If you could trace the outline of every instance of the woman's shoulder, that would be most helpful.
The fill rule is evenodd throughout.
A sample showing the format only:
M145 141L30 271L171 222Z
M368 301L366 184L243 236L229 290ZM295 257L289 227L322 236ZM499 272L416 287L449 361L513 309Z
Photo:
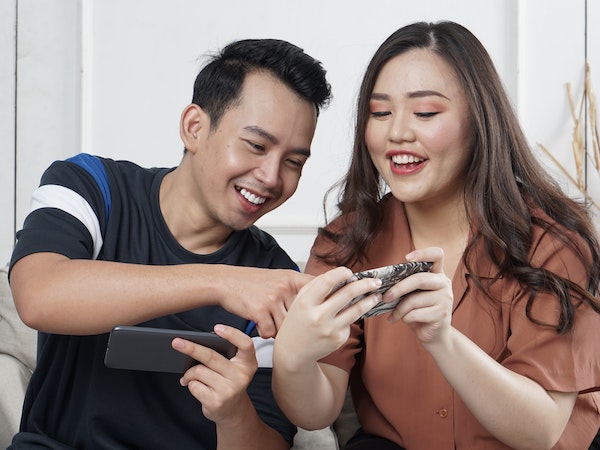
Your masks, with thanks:
M532 235L530 251L530 257L533 266L542 266L545 261L554 256L558 256L568 264L566 260L572 261L575 264L582 264L584 260L588 263L591 263L591 254L590 245L582 235L577 231L569 228L553 219L539 207L531 207L532 227Z

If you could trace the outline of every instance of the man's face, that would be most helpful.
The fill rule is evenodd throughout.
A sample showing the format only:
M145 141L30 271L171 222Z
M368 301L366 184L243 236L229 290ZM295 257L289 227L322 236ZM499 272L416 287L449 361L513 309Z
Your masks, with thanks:
M311 103L301 98L293 91L267 72L255 72L247 75L238 101L225 111L215 130L205 126L200 129L193 154L193 178L196 186L193 194L205 216L202 220L207 220L206 226L224 226L237 230L248 228L262 216L285 202L296 190L304 165L310 154L310 147L316 125L316 109Z

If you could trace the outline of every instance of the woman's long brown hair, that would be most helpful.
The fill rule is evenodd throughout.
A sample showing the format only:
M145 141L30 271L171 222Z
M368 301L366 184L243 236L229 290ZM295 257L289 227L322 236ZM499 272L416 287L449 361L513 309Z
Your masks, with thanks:
M472 159L465 176L464 200L469 221L474 225L475 232L463 255L463 261L470 273L469 258L476 245L483 245L492 261L500 268L496 278L507 277L515 279L529 291L527 310L528 318L537 323L530 313L537 292L550 292L557 298L561 309L559 323L549 324L563 334L571 328L577 302L588 302L599 313L600 254L596 232L587 207L565 195L536 159L529 146L491 59L484 47L472 33L454 22L420 23L406 26L393 33L379 48L371 60L362 82L358 99L353 153L347 175L329 191L326 197L339 187L338 207L341 215L351 219L337 232L322 227L318 232L335 243L334 251L317 256L334 265L350 265L364 258L370 242L376 234L383 215L379 205L385 191L385 185L370 158L364 137L370 112L369 101L378 74L388 60L406 51L417 48L427 49L439 55L454 69L468 101L473 139ZM587 268L587 289L542 268L532 267L528 259L534 226L541 227L571 248ZM581 236L589 248L578 248L558 229L532 215L533 208L539 208L559 225ZM475 278L476 286L486 292L480 282Z

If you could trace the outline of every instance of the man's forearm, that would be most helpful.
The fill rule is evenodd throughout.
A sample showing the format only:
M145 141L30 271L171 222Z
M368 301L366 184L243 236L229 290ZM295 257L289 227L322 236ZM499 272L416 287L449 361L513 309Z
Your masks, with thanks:
M246 450L263 450L265 449L282 450L290 448L289 444L284 440L281 434L263 422L257 414L250 399L246 396L242 402L238 406L235 417L229 418L226 423L217 424L217 450L243 449Z
M28 256L16 263L11 273L11 284L16 306L23 321L31 327L42 331L63 334L94 334L108 332L113 326L139 323L157 317L186 310L206 304L215 304L219 297L218 276L225 266L202 265L151 266L91 260L71 260L60 255L40 253Z

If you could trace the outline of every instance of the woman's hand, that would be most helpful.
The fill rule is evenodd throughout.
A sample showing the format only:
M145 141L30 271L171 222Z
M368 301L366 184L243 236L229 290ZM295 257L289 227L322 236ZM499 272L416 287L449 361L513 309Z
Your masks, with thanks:
M414 331L418 339L425 345L437 342L449 333L453 303L452 281L444 274L443 268L444 258L443 249L436 247L431 247L410 252L406 257L410 261L430 261L434 263L430 272L416 273L400 281L383 295L383 301L390 301L401 296L405 296L391 313L390 320L395 321L402 320Z
M276 346L286 349L286 353L294 360L294 364L299 365L316 361L336 350L348 339L350 331L350 325L371 308L381 299L380 294L372 294L351 306L346 307L353 298L376 290L381 284L381 279L367 278L349 283L336 291L331 293L336 286L351 277L352 273L347 267L337 267L315 278L302 288L288 311L287 316L277 335Z
M317 362L322 358L336 350L347 341L350 334L350 325L382 299L380 294L369 295L349 307L349 302L354 298L376 290L381 284L381 279L367 278L351 282L337 289L342 284L352 276L352 272L344 267L338 267L320 275L303 287L292 304L275 340L273 359L273 392L279 405L291 421L306 429L319 429L331 423L339 414L347 390L348 374L342 369Z

